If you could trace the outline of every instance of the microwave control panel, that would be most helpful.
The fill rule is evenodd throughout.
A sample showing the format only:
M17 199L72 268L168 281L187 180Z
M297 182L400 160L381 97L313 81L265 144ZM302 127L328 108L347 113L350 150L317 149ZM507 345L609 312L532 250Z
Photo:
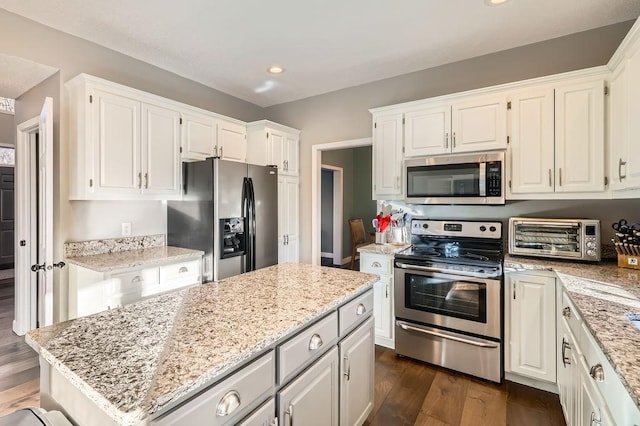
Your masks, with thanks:
M502 166L500 161L486 163L486 196L495 196L500 197L502 194Z

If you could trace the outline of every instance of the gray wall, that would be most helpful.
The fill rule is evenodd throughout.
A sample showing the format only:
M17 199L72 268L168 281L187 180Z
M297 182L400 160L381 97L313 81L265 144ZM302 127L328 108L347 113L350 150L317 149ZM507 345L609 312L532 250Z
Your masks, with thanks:
M14 117L14 115L4 113L0 113L0 144L6 144L15 145L16 131Z
M333 217L334 211L333 200L334 182L332 170L322 169L321 174L321 251L327 253L333 253Z
M311 175L311 145L367 137L371 136L371 116L367 109L505 83L606 64L634 22L630 21L609 26L441 66L417 72L267 108L267 118L302 130L300 152L301 261L311 262Z
M372 200L372 146L354 148L354 161L353 184L354 188L353 199L354 203L353 210L354 217L359 217L363 219L364 225L366 231L373 231L373 227L370 220L376 216L376 202Z

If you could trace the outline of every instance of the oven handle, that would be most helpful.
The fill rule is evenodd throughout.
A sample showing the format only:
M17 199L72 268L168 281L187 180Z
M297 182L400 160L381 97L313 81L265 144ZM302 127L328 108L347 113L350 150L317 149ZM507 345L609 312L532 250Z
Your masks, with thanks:
M439 273L448 274L460 276L465 276L477 278L490 279L494 279L498 278L500 274L486 274L465 272L461 272L461 271L430 267L415 265L411 265L403 263L397 262L395 266L402 269L417 270L422 271Z
M456 335L451 334L441 331L429 330L413 326L406 323L402 321L396 321L396 324L404 330L408 330L415 331L427 334L445 339L451 340L475 346L486 348L498 348L498 344L494 343L487 343L463 338Z

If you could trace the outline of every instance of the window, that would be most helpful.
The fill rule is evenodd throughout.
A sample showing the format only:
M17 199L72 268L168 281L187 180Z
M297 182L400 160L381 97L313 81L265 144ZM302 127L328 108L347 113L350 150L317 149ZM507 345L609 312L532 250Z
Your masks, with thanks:
M1 147L0 145L0 166L14 166L15 164L15 149L11 147Z
M15 100L10 98L2 97L0 97L0 112L11 114L15 114Z

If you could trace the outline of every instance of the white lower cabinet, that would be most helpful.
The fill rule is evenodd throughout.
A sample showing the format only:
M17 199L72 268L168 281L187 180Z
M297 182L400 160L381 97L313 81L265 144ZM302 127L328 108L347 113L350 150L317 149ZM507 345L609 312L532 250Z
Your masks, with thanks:
M68 318L71 319L123 306L163 292L202 283L202 261L200 257L196 259L143 268L135 268L110 272L99 272L73 264L69 264L69 301Z
M342 367L342 372L340 382L340 426L357 426L362 425L373 408L374 404L374 336L373 317L368 320L339 344Z
M361 252L360 255L360 271L376 274L380 276L380 280L374 284L374 307L375 329L375 344L393 349L395 348L394 326L393 326L395 314L394 307L394 289L393 266L394 256Z
M292 262L299 262L299 177L285 176L279 174L278 179L278 259L279 263Z
M277 394L278 408L278 416L282 424L293 426L337 426L339 421L338 411L339 365L338 348L334 347L330 351Z
M263 405L257 409L245 419L241 421L238 425L241 426L278 426L277 419L275 414L276 410L275 398L271 398Z
M507 308L510 319L506 327L506 336L508 340L508 355L507 371L534 379L555 382L556 378L555 344L556 326L555 314L556 310L556 278L551 276L543 276L526 273L508 273L505 297Z

